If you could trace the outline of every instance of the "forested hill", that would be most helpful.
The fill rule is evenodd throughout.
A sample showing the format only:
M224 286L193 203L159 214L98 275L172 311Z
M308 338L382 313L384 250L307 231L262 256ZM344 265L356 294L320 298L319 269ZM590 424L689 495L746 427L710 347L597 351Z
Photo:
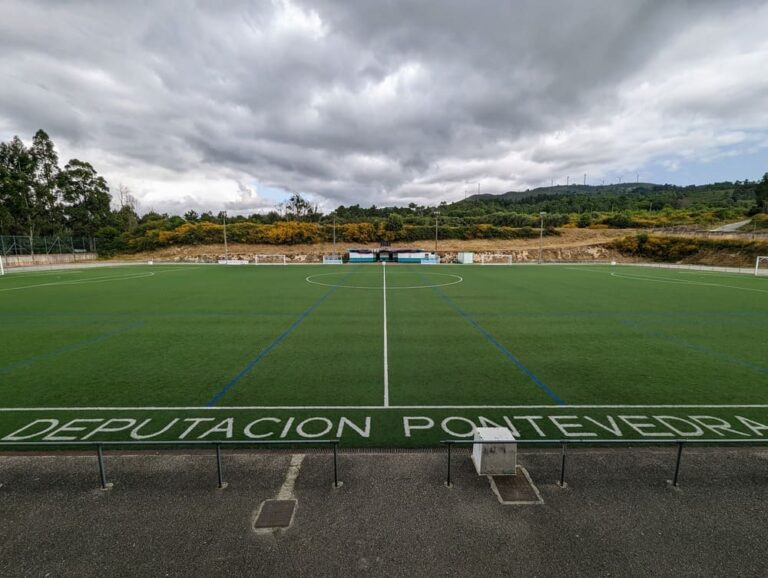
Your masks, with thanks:
M511 191L498 195L484 194L472 196L448 206L453 210L464 211L475 209L490 213L499 210L512 210L523 213L531 213L541 211L564 213L640 210L726 208L741 208L748 210L755 205L755 181L745 181L725 182L701 185L679 186L667 184L640 183L615 184L602 186L578 185L543 187L522 191Z
M627 192L639 193L650 190L671 187L675 185L662 185L651 183L626 183L624 184L605 185L599 186L571 184L572 185L555 185L548 187L540 187L523 191L510 191L499 194L478 194L467 197L467 201L501 200L512 201L518 201L532 196L551 195L586 194L606 193L623 194Z

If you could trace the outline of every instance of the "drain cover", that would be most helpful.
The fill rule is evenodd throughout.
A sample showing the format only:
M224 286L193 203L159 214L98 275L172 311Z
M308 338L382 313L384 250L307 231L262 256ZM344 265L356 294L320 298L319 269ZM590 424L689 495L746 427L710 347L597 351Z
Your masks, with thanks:
M296 500L266 500L263 503L258 516L254 524L254 528L285 528L290 527L296 505Z
M530 478L524 467L517 465L517 475L511 476L506 475L502 476L489 476L491 486L502 504L541 504L543 501L537 489Z

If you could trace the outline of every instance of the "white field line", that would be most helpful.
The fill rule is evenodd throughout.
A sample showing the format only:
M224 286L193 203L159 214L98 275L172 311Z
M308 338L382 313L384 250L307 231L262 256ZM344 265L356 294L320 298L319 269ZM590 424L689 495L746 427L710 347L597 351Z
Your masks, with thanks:
M23 275L24 279L47 276L70 274L80 273L84 271L83 269L67 270L60 270L49 270L37 272L28 272L12 270L6 270L6 273L12 272L20 277Z
M404 286L389 286L388 290L409 289L421 289L441 287L457 284L463 282L463 277L454 274L432 273L423 273L423 275L430 275L454 278L456 280L450 282L428 285ZM305 281L312 284L328 287L350 289L379 290L381 286L363 286L343 285L328 283L324 283L313 280L316 278L342 274L337 272L335 273L327 273L311 275L305 278ZM407 265L399 265L398 267L403 266Z
M768 293L768 290L728 285L717 283L709 283L697 281L692 281L684 279L672 279L668 277L650 277L631 274L618 273L606 270L599 270L583 268L578 269L570 267L565 267L569 269L604 274L617 278L655 282L660 283L710 287L716 287L763 293ZM691 271L681 271L681 273L686 274L709 275L716 276L718 275L707 272ZM665 269L665 271L670 271L674 269Z
M212 406L126 406L118 407L114 406L102 407L34 407L0 408L0 412L31 412L54 411L199 411L208 412L258 410L431 410L454 409L460 410L471 409L555 409L563 411L585 409L761 409L768 408L768 404L653 404L646 405L640 404L610 404L608 405L428 405L356 406L352 405L342 406Z
M133 273L125 275L120 275L100 277L96 277L89 279L85 279L62 281L6 288L0 289L0 292L4 292L39 287L46 287L62 285L76 285L128 280L149 277L162 273L179 271L179 269L162 269L155 271L149 272Z
M0 289L0 291L11 291L31 288L62 285L76 285L90 283L96 283L120 280L131 279L154 276L155 272L145 272L141 273L116 276L100 277L84 280L60 281L23 286Z
M386 270L386 263L382 261L383 281L383 346L384 368L384 407L389 407L389 387L388 364L388 343L387 320L387 303Z
M640 280L654 282L672 284L677 284L693 286L700 286L726 288L753 292L768 293L768 290L759 289L736 286L727 285L716 283L708 283L684 280L678 280L660 277L660 278L647 277L634 275L630 275L615 273L609 273L612 277L636 280Z
M286 477L275 499L278 500L284 500L295 499L294 490L295 483L300 471L305 455L303 454L295 454L291 456L289 468L287 472Z

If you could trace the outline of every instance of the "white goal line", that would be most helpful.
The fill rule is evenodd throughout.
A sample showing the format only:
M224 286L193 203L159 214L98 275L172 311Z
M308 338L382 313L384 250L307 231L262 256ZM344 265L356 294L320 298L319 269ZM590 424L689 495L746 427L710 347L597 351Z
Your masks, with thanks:
M763 409L768 408L768 404L639 404L610 404L608 405L435 405L343 406L213 406L145 406L103 407L36 407L0 408L0 412L66 411L201 411L205 412L216 411L281 410L410 410L499 409L549 409L566 410L589 409Z

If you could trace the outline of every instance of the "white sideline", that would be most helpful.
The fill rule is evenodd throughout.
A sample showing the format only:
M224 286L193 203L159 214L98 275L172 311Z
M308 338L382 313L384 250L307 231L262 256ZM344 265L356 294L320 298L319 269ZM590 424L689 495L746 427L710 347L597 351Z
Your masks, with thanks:
M82 407L34 407L0 408L0 412L66 411L201 411L205 412L214 411L275 410L430 410L453 409L556 409L563 410L586 409L761 409L768 408L768 404L675 404L671 405L663 404L636 405L615 404L611 405L415 405L379 406L259 406L162 406Z
M382 262L383 280L383 344L384 366L384 407L389 407L389 388L388 365L388 344L387 321L387 304L386 281L386 262Z

